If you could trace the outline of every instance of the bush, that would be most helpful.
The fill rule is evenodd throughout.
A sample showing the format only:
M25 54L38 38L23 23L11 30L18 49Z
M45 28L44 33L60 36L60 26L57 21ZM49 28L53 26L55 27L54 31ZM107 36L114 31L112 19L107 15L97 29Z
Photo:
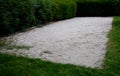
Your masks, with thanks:
M71 18L76 16L77 5L76 4L76 0L53 0L54 4L54 19L60 20L58 19L64 19Z
M37 23L38 24L45 23L53 20L53 2L50 0L36 0L35 11L35 15Z
M84 1L78 0L77 5L78 3L77 12L77 16L112 16L116 15L114 3L112 1L108 0L88 0Z
M21 30L25 29L26 28L31 27L34 22L34 14L32 10L33 10L32 7L33 9L32 3L28 0L3 0L5 1L0 1L0 35L3 35L15 32Z
M116 11L116 15L119 15L120 17L120 0L113 0L115 7Z
M35 14L37 22L38 23L45 23L53 20L57 20L70 18L75 16L76 14L76 1L74 0L37 0L36 9Z
M77 16L111 16L120 15L120 0L0 0L0 36L16 32L17 31L23 30L34 25L36 25L46 23L52 21L58 20L71 18ZM77 15L76 13L77 11Z
M17 31L23 30L34 25L39 24L45 23L50 21L62 19L65 19L73 17L76 15L76 0L1 0L0 3L0 35L4 35L16 32Z

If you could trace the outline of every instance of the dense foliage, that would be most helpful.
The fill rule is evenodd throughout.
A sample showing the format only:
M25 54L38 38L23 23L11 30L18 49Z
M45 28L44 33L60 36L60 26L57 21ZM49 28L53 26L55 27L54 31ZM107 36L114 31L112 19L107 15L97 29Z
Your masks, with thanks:
M120 0L113 0L114 2L115 7L117 15L119 15L120 17Z
M52 0L54 3L54 10L53 8L54 12L54 15L55 13L54 18L58 20L61 19L65 19L73 17L77 16L76 15L76 8L77 10L76 1L74 0Z
M24 29L32 26L32 22L34 21L34 16L32 12L32 6L30 1L28 0L4 0L6 1L1 1L0 4L0 35L2 34L6 34L16 32L14 31L22 30Z
M35 25L48 22L50 21L64 19L74 17L76 14L76 1L74 0L1 0L0 3L0 35L3 35L15 32L21 30L23 30L29 27L33 27L31 26Z
M78 8L77 12L77 16L111 16L116 15L116 12L115 7L113 2L109 0L78 0L77 4L78 4L77 10Z
M76 4L75 0L37 0L37 2L35 6L35 16L38 24L39 23L44 23L54 20L64 19L74 17L76 14Z
M3 35L7 35L11 33L13 33L17 31L23 30L29 27L31 27L39 24L46 23L52 21L58 20L71 18L77 16L109 16L120 15L120 0L0 0L0 36Z

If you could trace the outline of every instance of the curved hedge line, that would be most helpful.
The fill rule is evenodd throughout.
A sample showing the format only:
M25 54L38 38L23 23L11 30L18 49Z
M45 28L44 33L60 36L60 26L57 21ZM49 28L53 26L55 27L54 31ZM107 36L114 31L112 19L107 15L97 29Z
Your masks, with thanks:
M35 26L39 24L45 23L56 20L66 19L71 18L77 16L107 16L120 15L120 0L0 0L0 36L3 35L7 35L11 33L13 33L17 31L23 30L29 27ZM77 15L76 13L77 11Z
M38 24L44 23L55 20L65 19L73 17L76 15L76 1L74 0L1 0L0 3L0 36L3 35L4 35L16 32L17 31L26 29L26 28L34 26Z

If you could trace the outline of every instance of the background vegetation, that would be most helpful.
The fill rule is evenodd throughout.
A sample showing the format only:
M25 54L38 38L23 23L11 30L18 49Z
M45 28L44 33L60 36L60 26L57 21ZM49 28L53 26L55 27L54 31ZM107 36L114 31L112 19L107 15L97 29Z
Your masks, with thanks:
M65 19L74 17L76 14L76 1L74 0L1 0L0 3L0 36L10 34L8 33L13 33L20 30L23 30L29 27L36 26L36 25L48 22L55 20Z
M30 1L28 0L7 0L3 1L0 1L0 35L2 35L15 32L15 31L22 30L24 29L32 26L32 22L34 21L34 16L32 12L32 5Z
M77 16L113 16L120 15L120 0L0 0L0 36L5 35L7 35L13 33L17 31L25 30L25 29L30 27L35 26L52 21L54 21L58 20L71 18Z
M74 0L37 0L37 2L35 6L35 16L38 24L39 23L44 23L55 20L65 19L75 17L76 13L76 1Z
M114 0L78 0L77 5L78 5L77 10L77 16L113 16L117 15L114 3Z

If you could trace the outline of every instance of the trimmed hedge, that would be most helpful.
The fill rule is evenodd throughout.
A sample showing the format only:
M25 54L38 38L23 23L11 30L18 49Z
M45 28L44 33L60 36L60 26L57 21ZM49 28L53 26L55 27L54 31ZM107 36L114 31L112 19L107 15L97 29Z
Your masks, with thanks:
M33 11L32 7L33 7L30 1L28 0L3 0L5 1L0 1L0 35L3 35L15 32L21 30L25 29L32 26L32 25L34 21L34 13L31 11Z
M120 17L120 0L113 0L115 7L116 11L116 15L119 15Z
M52 21L58 20L71 18L77 16L111 16L120 15L120 0L0 0L0 36L3 35L7 35L11 33L13 33L17 31L23 30L30 27L45 23ZM76 13L77 11L77 15Z
M36 6L35 9L36 9L35 14L37 22L38 23L45 23L53 20L57 20L71 18L76 16L76 10L77 6L76 5L76 1L74 0L37 0L37 2L35 6Z
M77 16L112 16L116 15L116 11L115 6L113 2L109 0L103 0L105 1L101 0L88 0L84 1L78 0L77 5L78 5L77 10Z
M36 0L35 11L35 15L37 23L38 24L45 23L53 20L53 7L54 5L52 1L50 0Z
M54 3L54 10L53 8L54 12L54 19L57 20L64 19L71 18L76 16L77 7L76 0L52 0Z
M17 31L23 30L29 27L31 27L39 24L46 23L50 21L64 19L75 17L76 13L76 8L77 8L76 4L76 0L1 0L0 3L0 36L3 35L5 35L16 32Z

